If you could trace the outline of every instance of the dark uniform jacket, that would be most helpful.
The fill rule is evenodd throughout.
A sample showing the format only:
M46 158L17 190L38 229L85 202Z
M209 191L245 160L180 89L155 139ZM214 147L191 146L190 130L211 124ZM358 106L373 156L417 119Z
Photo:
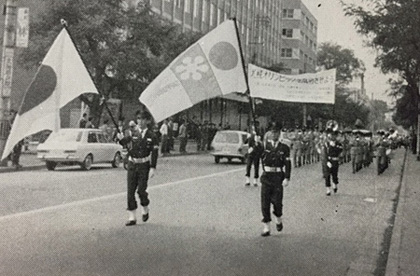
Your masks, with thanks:
M343 150L343 147L341 143L337 141L335 141L335 145L331 145L330 142L331 144L330 140L327 144L327 157L328 161L339 161L335 159L338 158Z
M157 162L158 153L159 145L157 138L152 130L147 129L143 138L142 133L138 130L133 131L130 136L127 136L118 142L123 146L127 146L128 150L128 156L134 158L145 158L149 156L151 157L150 166L152 168L156 168Z
M259 158L263 152L264 150L263 145L261 141L257 142L255 139L255 135L252 135L246 139L245 143L248 144L249 148L253 148L253 150L250 154L249 152L249 157L254 158L252 157L256 157Z
M264 151L262 155L262 159L263 169L265 165L266 166L271 167L282 168L283 172L286 179L290 179L291 169L290 152L290 148L286 144L279 142L275 142L272 140L267 140L266 142Z

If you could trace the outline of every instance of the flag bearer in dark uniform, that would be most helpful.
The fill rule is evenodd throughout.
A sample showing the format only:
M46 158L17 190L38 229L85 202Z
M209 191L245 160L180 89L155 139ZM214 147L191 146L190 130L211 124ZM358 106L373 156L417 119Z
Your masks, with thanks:
M331 178L332 176L333 188L335 194L338 190L338 182L339 184L338 174L340 158L340 155L343 150L343 146L337 139L338 131L327 130L328 136L326 145L327 163L327 168L328 172L325 179L325 185L327 189L326 195L329 196L331 195Z
M270 226L271 218L270 214L271 204L273 204L276 227L277 231L281 231L283 228L282 220L283 198L283 186L286 187L289 183L291 171L290 151L290 147L280 141L280 131L281 127L279 123L277 123L272 127L274 128L265 134L263 143L264 147L264 151L262 157L263 173L260 180L262 185L261 192L261 196L263 231L261 235L265 237L270 235Z
M135 225L137 221L136 217L137 203L135 196L136 190L139 196L142 209L142 219L145 223L149 217L149 200L147 191L148 179L153 177L157 162L158 152L159 146L158 141L153 131L148 128L152 120L151 115L147 112L142 112L137 115L137 121L138 125L132 130L131 135L124 137L123 134L119 134L120 144L127 145L128 151L127 178L127 207L129 218L125 226L130 226Z

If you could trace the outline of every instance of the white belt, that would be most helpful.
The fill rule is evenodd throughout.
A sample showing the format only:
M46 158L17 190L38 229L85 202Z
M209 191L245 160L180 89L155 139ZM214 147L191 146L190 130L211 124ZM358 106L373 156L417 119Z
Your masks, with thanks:
M282 172L282 168L280 167L274 167L264 166L264 171L267 172Z
M149 156L142 158L134 158L130 156L128 159L130 161L134 163L145 163L149 161L150 161L150 154Z
M329 160L335 161L339 161L341 159L338 157L328 157Z

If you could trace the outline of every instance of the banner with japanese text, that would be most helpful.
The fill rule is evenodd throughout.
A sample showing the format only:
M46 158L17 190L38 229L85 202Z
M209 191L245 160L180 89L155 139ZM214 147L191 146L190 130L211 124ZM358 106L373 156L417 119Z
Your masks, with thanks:
M334 104L335 100L335 89L336 69L328 70L316 73L311 73L296 75L286 75L278 73L250 64L248 66L248 77L251 97L290 102L315 103L321 103Z

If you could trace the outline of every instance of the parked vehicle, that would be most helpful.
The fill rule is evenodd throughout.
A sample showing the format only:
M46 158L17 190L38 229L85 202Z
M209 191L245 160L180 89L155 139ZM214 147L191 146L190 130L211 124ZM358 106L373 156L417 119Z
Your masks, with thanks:
M46 162L46 166L48 170L54 170L57 164L73 165L78 164L85 170L91 170L92 164L99 163L110 163L114 168L118 167L122 161L122 153L123 149L121 145L115 143L107 139L107 137L100 129L61 129L57 132L53 132L44 143L40 144L37 149L37 157Z
M249 133L243 131L229 130L219 130L216 134L211 144L211 153L214 157L215 163L219 163L221 158L227 158L228 162L231 162L233 158L238 159L243 163L247 162L246 161L246 157L248 150L248 146L245 142Z

